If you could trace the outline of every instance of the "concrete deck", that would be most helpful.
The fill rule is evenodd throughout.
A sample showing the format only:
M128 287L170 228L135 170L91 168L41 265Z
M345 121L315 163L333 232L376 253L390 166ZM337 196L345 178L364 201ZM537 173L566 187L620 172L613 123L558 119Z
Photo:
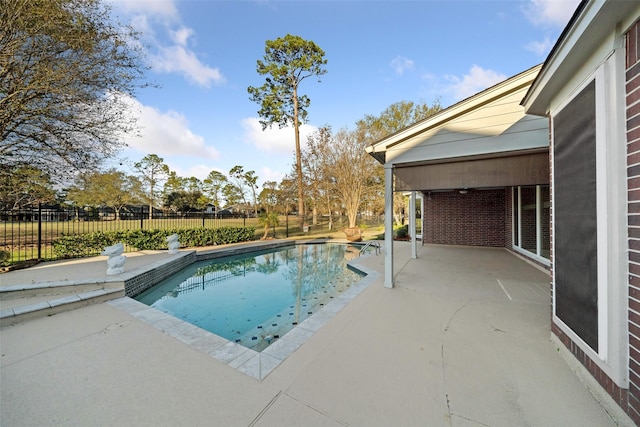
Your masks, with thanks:
M420 246L417 259L409 259L410 243L395 242L396 289L382 287L384 255L367 255L357 261L380 274L357 296L262 380L248 376L204 352L197 341L186 343L118 307L128 305L125 298L40 318L0 329L0 425L5 426L44 425L165 426L597 426L631 425L630 420L581 380L562 356L564 350L550 340L548 275L503 249ZM104 275L105 261L101 259L51 263L0 275L0 285L99 278ZM167 256L165 252L128 255L128 268L141 268Z

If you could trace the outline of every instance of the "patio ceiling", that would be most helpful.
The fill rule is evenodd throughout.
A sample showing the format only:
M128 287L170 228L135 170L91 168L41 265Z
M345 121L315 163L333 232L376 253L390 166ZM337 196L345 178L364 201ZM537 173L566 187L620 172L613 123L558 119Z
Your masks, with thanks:
M469 188L490 188L510 186L549 184L549 155L548 148L541 150L529 150L445 159L423 162L398 164L394 165L394 175L396 176L395 191L451 190Z

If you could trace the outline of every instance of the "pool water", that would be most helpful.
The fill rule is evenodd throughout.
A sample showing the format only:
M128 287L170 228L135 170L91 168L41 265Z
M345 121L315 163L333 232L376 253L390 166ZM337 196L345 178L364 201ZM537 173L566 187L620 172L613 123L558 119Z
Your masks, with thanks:
M347 265L347 261L359 255L359 248L349 245L328 243L324 244L304 244L195 263L137 296L137 300L157 309L229 340L258 351L262 350L319 310L336 296L345 291L362 278L364 274L353 270Z

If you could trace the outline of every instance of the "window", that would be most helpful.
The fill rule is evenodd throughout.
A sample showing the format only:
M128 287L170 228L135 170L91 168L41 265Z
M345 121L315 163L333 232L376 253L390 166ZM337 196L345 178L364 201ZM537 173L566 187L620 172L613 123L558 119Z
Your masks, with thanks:
M513 188L513 247L521 251L547 265L549 264L550 248L550 229L549 225L550 217L550 211L549 186L545 185L531 186L517 187Z
M550 110L552 139L553 277L553 301L552 322L579 348L620 387L628 387L629 345L628 294L627 185L627 151L625 129L625 49L615 49L587 75L576 75L569 83L562 97L553 101Z
M598 351L598 249L597 240L598 230L596 182L596 128L595 81L592 81L557 114L553 118L554 152L554 241L555 249L554 264L556 315L594 350Z

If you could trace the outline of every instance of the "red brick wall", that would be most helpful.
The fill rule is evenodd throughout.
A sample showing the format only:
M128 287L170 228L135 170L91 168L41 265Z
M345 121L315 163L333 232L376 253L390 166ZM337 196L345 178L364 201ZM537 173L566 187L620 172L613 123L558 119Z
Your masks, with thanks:
M512 187L505 188L505 248L511 249L513 245L513 194L514 192Z
M612 379L610 378L569 338L559 327L552 323L551 326L552 331L576 358L598 382L603 389L611 396L622 409L626 411L637 425L640 425L637 413L632 415L631 402L631 395L626 389L622 389L614 383Z
M426 243L460 245L505 247L505 189L496 190L469 190L467 194L461 194L457 191L426 193L424 200L423 229L423 241Z
M637 22L626 35L626 117L627 151L628 217L629 256L629 301L629 365L629 374L630 382L628 396L628 407L623 406L627 411L636 424L640 424L640 23Z

